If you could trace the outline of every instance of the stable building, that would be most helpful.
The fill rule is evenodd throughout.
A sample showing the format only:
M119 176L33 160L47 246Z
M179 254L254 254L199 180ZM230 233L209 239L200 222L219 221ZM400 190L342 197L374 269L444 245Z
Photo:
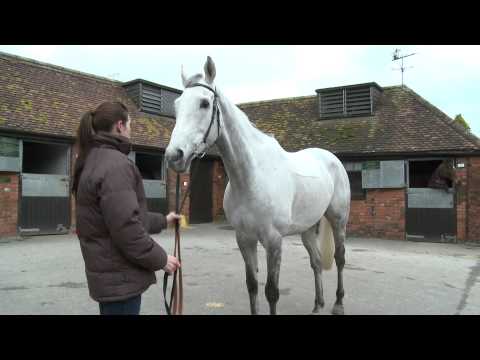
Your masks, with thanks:
M348 173L351 185L352 201L347 233L352 236L448 242L465 241L480 241L480 141L442 112L406 86L381 87L376 82L316 90L316 95L239 104L239 106L259 129L275 137L287 151L297 151L310 147L320 147L331 151L341 159ZM74 138L81 115L104 101L119 100L128 107L132 120L132 152L128 155L137 165L142 175L150 211L166 212L175 208L175 188L176 174L166 167L164 156L174 125L173 103L182 91L141 79L124 83L0 52L0 236L66 233L75 230L74 200L69 191L75 155ZM183 212L192 223L211 222L223 217L223 196L227 180L221 159L213 148L201 161ZM190 181L188 173L181 176L181 192L185 191Z
M352 201L347 233L352 236L449 242L464 241L480 241L480 141L441 111L406 86L380 87L376 82L339 87L318 89L316 95L247 103L238 105L260 129L274 136L287 151L296 151L310 147L318 147L326 149L337 155L343 163L348 173L351 185Z
M83 113L94 109L104 101L120 101L128 107L132 120L132 138L133 150L129 155L141 172L145 188L149 210L164 213L175 208L175 174L167 169L164 158L164 153L174 126L173 102L181 94L180 90L139 79L124 83L0 52L0 236L71 233L75 229L74 200L70 193L71 179L76 153L74 144L77 127ZM192 223L210 222L223 212L221 201L224 189L224 173L219 156L209 152L199 165L197 180L192 186L190 199L185 203L184 212ZM181 191L185 191L188 185L188 175L182 175Z

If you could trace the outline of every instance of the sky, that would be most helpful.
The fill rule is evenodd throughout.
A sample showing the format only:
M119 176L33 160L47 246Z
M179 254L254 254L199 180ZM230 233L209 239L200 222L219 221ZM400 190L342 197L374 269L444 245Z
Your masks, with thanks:
M180 73L182 64L188 76L201 72L207 56L211 56L215 63L217 72L215 83L230 100L236 103L266 100L287 97L314 95L316 89L375 81L381 86L401 85L400 61L392 61L393 51L398 48L401 55L416 54L405 58L404 84L451 117L460 113L469 124L474 134L480 137L480 108L479 104L480 82L480 45L451 45L447 46L427 45L277 45L104 45L0 45L0 51L120 81L128 81L139 78L179 89L183 88Z

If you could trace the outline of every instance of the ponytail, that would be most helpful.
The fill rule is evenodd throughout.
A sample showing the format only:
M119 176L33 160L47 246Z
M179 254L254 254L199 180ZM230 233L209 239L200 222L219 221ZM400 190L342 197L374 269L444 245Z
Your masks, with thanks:
M97 132L111 132L116 122L120 120L125 124L128 120L128 109L122 102L104 102L97 107L95 111L88 111L82 116L77 131L76 146L78 151L78 155L75 164L72 185L72 193L76 196L77 191L80 178L85 162L92 147L94 138Z
M72 188L72 192L75 196L78 186L80 176L85 164L85 161L91 148L91 146L95 133L93 122L95 113L92 111L88 111L81 118L79 126L77 130L77 144L78 154L75 163Z
M90 111L84 114L81 119L80 124L77 131L77 138L79 149L79 157L81 157L81 154L85 154L88 150L95 134L93 123L94 112Z

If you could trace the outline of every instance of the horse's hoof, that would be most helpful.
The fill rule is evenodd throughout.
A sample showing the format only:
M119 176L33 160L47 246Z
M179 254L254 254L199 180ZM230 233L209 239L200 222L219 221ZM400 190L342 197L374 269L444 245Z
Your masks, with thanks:
M312 314L316 314L319 313L320 309L319 310L319 306L315 306L312 311Z
M344 309L343 305L336 304L336 306L335 304L332 310L332 314L335 315L344 315Z

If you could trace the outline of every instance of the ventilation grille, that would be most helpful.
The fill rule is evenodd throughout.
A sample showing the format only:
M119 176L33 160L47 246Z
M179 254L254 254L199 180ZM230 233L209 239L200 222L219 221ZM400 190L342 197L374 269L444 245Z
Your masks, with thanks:
M347 116L351 116L371 114L372 112L370 90L370 88L353 88L351 89L346 89L346 112Z
M145 112L155 114L159 114L159 115L163 113L162 108L162 98L161 89L157 89L153 87L145 85L142 85L141 104L141 110Z
M152 114L171 117L175 117L174 110L174 102L180 95L182 92L174 89L165 88L160 86L154 86L154 84L148 83L142 80L129 83L124 86L128 96L135 102L140 111Z
M362 86L355 86L339 88L333 88L321 90L317 90L319 98L319 112L322 119L328 118L349 117L367 115L372 115L375 110L375 103L380 91L382 91L380 87L374 83L369 83Z
M321 93L320 97L320 101L321 117L339 117L344 116L344 90L337 90Z
M162 95L161 100L161 106L163 111L170 116L174 117L174 112L175 114L174 107L174 103L176 99L181 95L179 94L171 91L163 90L162 88L161 95Z
M132 99L137 106L138 107L140 108L140 83L137 83L125 88L126 89L127 95Z

